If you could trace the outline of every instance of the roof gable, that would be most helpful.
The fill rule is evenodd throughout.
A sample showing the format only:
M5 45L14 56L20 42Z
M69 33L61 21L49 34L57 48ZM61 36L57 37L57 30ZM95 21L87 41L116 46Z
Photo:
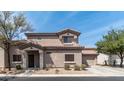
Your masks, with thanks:
M79 34L81 33L74 30L70 29L67 29L63 30L59 32L58 31L58 35L65 34L66 33L70 33L78 35L81 35Z
M63 30L59 32L55 32L49 33L50 32L46 33L26 33L24 34L28 37L29 36L55 36L67 33L71 33L79 36L80 34L80 32L70 29L67 29Z

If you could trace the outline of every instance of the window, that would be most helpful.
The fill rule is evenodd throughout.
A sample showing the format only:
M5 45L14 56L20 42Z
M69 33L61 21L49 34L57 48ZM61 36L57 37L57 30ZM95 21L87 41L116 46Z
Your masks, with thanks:
M72 43L73 37L74 36L63 36L63 39L64 43Z
M74 61L74 54L65 54L65 61Z
M13 55L13 61L21 61L21 55Z

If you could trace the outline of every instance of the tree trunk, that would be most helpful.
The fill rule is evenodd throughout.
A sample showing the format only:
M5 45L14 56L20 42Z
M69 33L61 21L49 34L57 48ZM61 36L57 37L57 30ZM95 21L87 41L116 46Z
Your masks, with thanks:
M7 67L9 70L10 71L11 71L11 67L10 56L10 44L7 40L5 43L7 56Z
M113 61L113 66L116 66L116 60Z
M103 62L105 62L105 66L107 66L108 65L106 60Z
M118 55L121 61L120 63L120 67L123 67L123 61L124 57L123 52L120 52L119 55Z
M123 57L121 57L121 60L120 67L123 67Z

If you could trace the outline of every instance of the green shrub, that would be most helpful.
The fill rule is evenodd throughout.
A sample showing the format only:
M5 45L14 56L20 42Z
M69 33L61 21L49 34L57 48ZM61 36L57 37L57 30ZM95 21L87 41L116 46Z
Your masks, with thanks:
M19 70L23 69L22 68L21 65L16 65L16 69Z
M70 70L70 68L69 64L65 64L64 69L66 70Z
M81 67L82 70L84 70L88 67L87 66L86 64L82 64Z
M75 65L74 68L74 70L80 71L81 67L77 65Z

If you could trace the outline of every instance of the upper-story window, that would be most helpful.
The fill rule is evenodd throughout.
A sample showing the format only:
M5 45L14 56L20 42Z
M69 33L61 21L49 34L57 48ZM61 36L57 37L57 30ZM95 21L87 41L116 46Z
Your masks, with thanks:
M66 43L72 43L73 37L74 36L63 36L63 42Z

